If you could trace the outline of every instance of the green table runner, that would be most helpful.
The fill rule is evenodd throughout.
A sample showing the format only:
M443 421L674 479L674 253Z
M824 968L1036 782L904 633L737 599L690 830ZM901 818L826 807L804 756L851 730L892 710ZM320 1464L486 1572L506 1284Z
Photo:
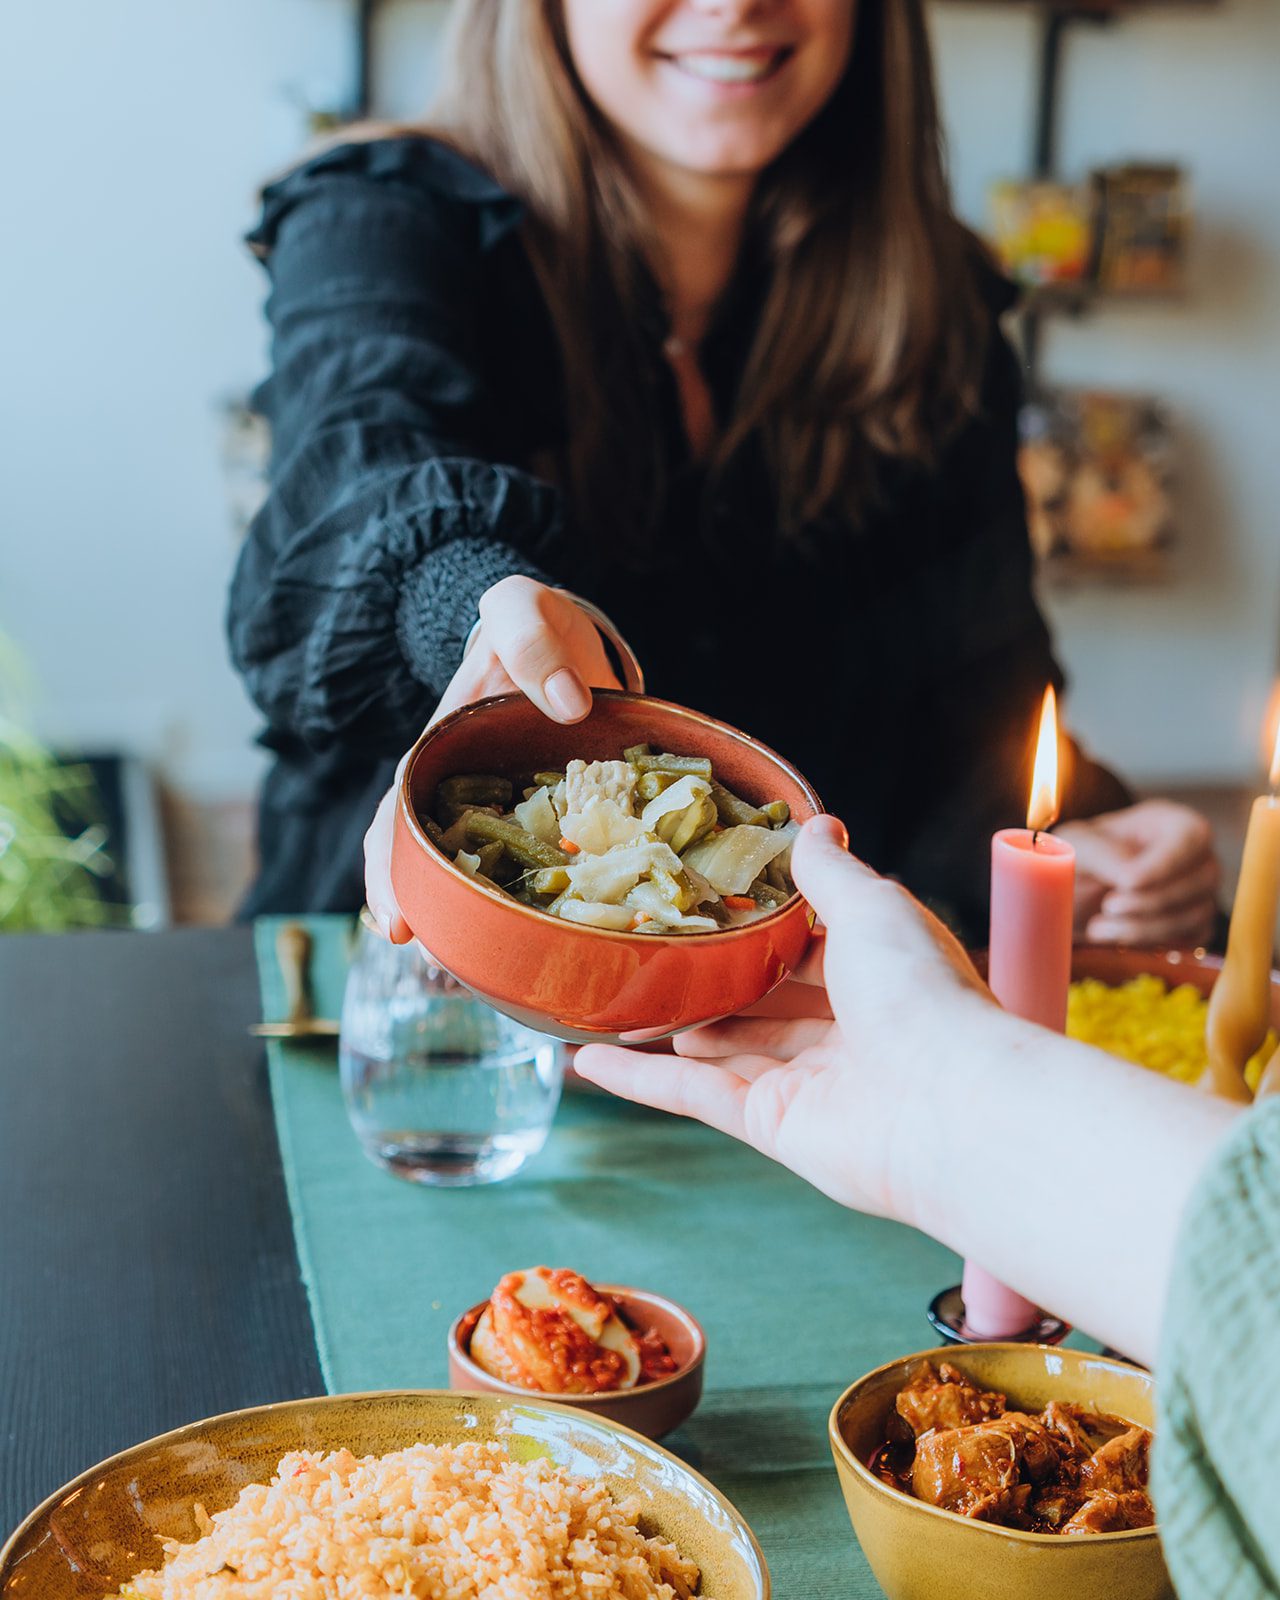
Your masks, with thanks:
M272 1095L294 1228L325 1380L330 1392L447 1385L445 1337L454 1315L486 1297L504 1271L540 1263L570 1266L599 1282L626 1281L671 1296L694 1312L708 1333L706 1392L696 1415L663 1443L713 1480L743 1512L764 1548L779 1600L859 1600L881 1594L852 1536L826 1441L826 1415L841 1390L867 1368L934 1342L923 1311L935 1291L958 1280L957 1258L913 1231L846 1212L783 1169L711 1130L594 1095L567 1092L546 1148L514 1181L487 1188L447 1191L417 1187L382 1172L365 1158L344 1116L333 1047L268 1046ZM314 936L313 986L320 1015L339 1014L350 923L344 918L318 917L307 922ZM278 921L264 918L255 927L264 1017L280 1017L286 1006L273 948Z

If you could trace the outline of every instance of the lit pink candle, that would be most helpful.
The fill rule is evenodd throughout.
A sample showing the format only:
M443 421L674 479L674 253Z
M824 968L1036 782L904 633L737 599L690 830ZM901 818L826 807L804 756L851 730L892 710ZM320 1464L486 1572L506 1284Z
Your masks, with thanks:
M1073 935L1074 852L1070 845L1043 832L1056 820L1058 805L1056 704L1052 686L1046 692L1040 726L1027 828L1002 830L993 837L988 985L1001 1005L1012 1014L1059 1032L1065 1030ZM966 1324L979 1337L997 1339L1023 1333L1041 1320L1041 1309L1002 1284L976 1264L965 1263L962 1288Z

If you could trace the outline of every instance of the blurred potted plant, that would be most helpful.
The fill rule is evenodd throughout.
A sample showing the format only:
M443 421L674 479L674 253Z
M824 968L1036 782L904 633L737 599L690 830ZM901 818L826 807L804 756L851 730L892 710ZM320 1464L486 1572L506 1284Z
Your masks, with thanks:
M15 649L0 635L0 931L57 931L119 923L122 911L101 896L98 884L113 868L105 848L106 828L98 817L96 791L88 769L65 765L20 725L18 703L22 674Z

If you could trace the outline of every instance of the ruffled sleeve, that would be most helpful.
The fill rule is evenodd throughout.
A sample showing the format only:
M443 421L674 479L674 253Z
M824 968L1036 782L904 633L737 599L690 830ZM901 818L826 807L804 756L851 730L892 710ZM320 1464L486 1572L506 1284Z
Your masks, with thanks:
M228 620L232 658L268 722L268 742L300 740L312 749L349 748L380 756L396 754L416 736L454 670L482 592L510 572L546 578L545 560L560 538L561 506L556 491L502 458L481 358L483 258L520 222L520 206L478 169L440 143L416 137L337 146L266 189L262 217L248 241L269 272L273 370L254 398L272 428L271 493L250 530L233 580Z

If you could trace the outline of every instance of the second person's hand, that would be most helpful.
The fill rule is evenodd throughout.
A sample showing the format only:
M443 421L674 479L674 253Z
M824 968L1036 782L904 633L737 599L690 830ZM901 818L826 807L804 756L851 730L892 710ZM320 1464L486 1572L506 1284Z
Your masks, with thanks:
M590 712L592 688L619 688L596 626L570 595L518 574L492 585L479 602L480 627L471 647L443 694L428 727L458 708L494 694L522 692L550 719L567 725L581 720ZM382 799L364 840L366 900L379 929L395 943L407 943L413 936L395 901L390 871L396 796L408 754L398 764L393 784Z
M642 1054L631 1048L589 1045L577 1051L575 1070L602 1087L665 1110L693 1116L755 1146L845 1204L871 1213L915 1220L913 1197L902 1193L904 1143L945 1110L948 1090L940 1083L936 1037L980 1023L985 1012L1000 1016L960 946L947 931L900 887L848 856L843 827L825 815L806 824L794 848L795 880L827 927L822 955L827 990L798 984L784 988L750 1014L685 1032L673 1041L676 1054ZM928 996L927 1026L922 1026L921 996Z

